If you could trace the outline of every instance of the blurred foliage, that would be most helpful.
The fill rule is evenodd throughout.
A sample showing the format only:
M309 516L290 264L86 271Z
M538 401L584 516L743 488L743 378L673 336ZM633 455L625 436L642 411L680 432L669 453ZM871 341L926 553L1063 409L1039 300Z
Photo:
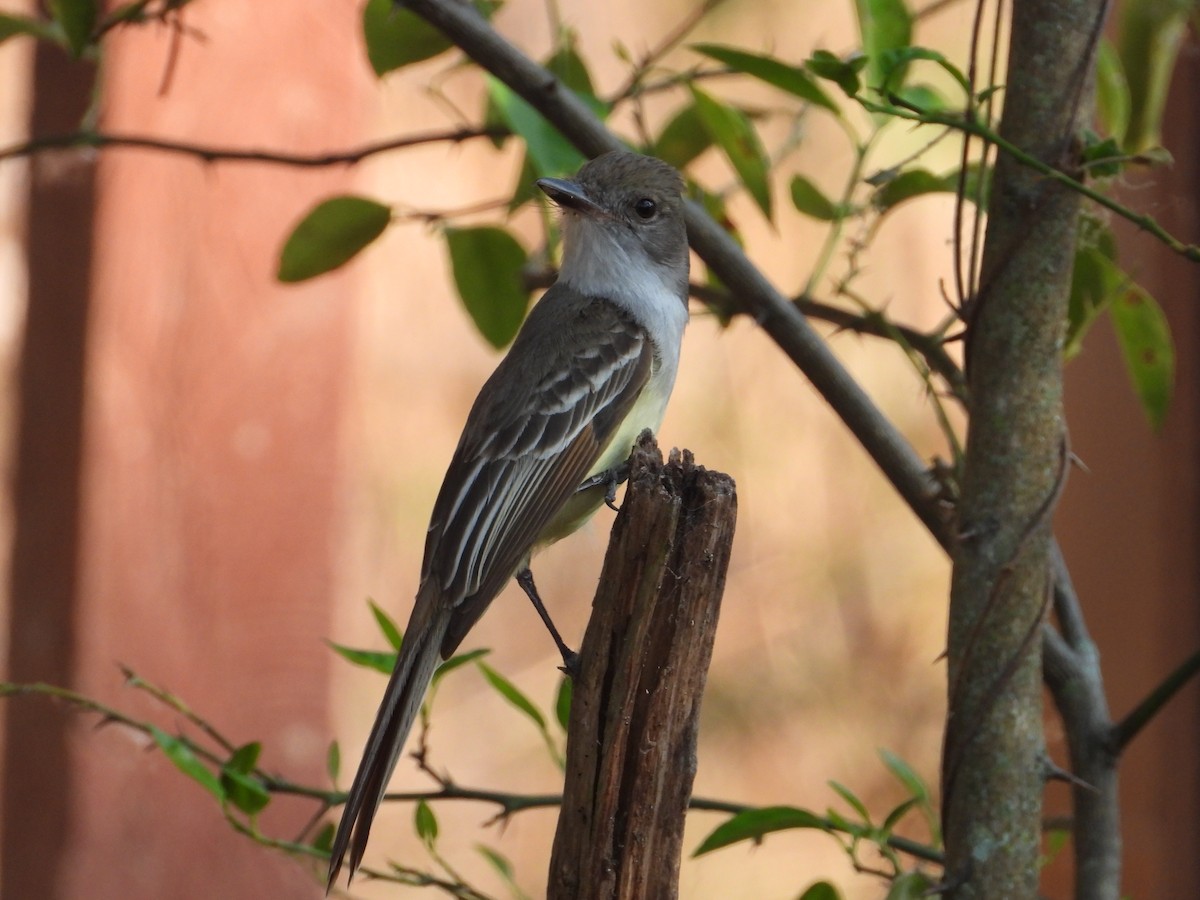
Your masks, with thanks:
M799 293L818 287L838 253L863 253L846 238L846 224L861 221L872 235L898 203L934 193L954 192L982 207L989 175L984 153L966 157L967 171L930 172L919 155L870 175L868 160L898 112L908 120L944 126L949 110L986 144L994 126L992 103L1002 86L976 85L938 50L913 44L918 18L904 0L853 0L861 44L849 54L819 48L800 63L734 46L698 42L689 49L718 68L695 65L672 69L659 59L637 62L618 44L613 52L633 69L627 90L606 98L600 94L570 29L560 29L558 46L545 61L547 69L603 119L616 107L638 102L649 72L660 75L679 103L656 130L630 145L684 168L714 147L725 158L739 184L767 219L775 223L772 183L786 161L788 147L768 148L761 137L761 115L700 86L706 77L740 75L773 86L792 98L795 107L770 114L799 120L813 112L834 117L847 134L855 160L854 176L839 196L829 196L812 176L793 171L788 183L793 208L830 227L823 254ZM1131 166L1170 161L1160 144L1166 93L1193 5L1189 0L1134 0L1123 5L1115 45L1101 40L1097 60L1097 133L1085 138L1083 180L1106 191ZM1116 253L1090 250L1080 255L1065 355L1077 355L1090 324L1108 314L1120 340L1131 384L1154 428L1161 427L1170 403L1174 354L1170 333L1156 301L1120 269ZM465 229L444 223L453 278L468 315L488 342L501 349L512 340L529 307L532 290L526 271L530 258L554 259L553 246L529 254L503 225ZM361 197L335 197L321 202L301 218L283 244L276 273L283 282L304 281L343 266L373 243L392 220L391 205ZM188 0L139 0L105 11L95 0L52 0L39 15L0 14L0 41L23 35L55 44L76 57L99 58L105 36L115 28L160 21L179 29ZM570 175L585 158L527 102L489 75L481 124L499 148L515 136L526 154L508 208L510 214L536 198L536 177ZM368 0L362 8L361 25L367 61L378 77L458 51L436 28L390 0ZM731 233L738 226L724 213L723 196L696 188L696 194ZM962 89L963 97L947 100L922 67L933 65ZM1109 225L1092 217L1085 245L1096 248ZM475 0L478 12L490 19L501 6L499 0ZM860 306L848 282L834 285L836 293ZM1147 217L1108 203L1140 226ZM868 125L853 115L855 107L870 113ZM546 242L559 239L547 222ZM727 322L730 309L717 307L718 315ZM838 100L821 83L839 88Z
M899 206L934 194L957 194L964 218L986 215L990 171L986 147L997 143L995 105L1004 87L978 84L940 51L912 43L918 19L905 0L854 0L860 43L850 53L817 48L805 60L792 60L714 42L691 44L685 64L649 56L637 61L618 44L613 52L631 68L627 86L608 95L597 86L570 30L563 29L545 66L600 117L634 106L641 135L626 137L630 145L683 168L713 151L726 161L734 188L710 191L689 178L689 191L735 239L742 238L725 202L742 190L772 225L780 214L772 188L785 175L792 209L827 228L823 249L813 270L795 289L798 301L823 288L846 304L841 327L858 317L911 351L880 311L865 305L854 289L855 259ZM1107 192L1131 166L1156 164L1170 158L1160 147L1166 93L1193 4L1184 0L1133 0L1125 4L1114 44L1102 42L1098 53L1096 131L1082 136L1082 164L1072 183L1081 191ZM855 866L887 880L889 898L923 897L933 888L941 838L937 813L927 784L903 761L885 751L882 762L905 792L905 800L879 817L849 786L830 783L842 806L819 813L789 805L740 810L714 829L695 850L696 856L795 829L816 829L838 840ZM143 733L179 771L216 799L234 828L265 845L318 859L327 854L332 830L317 817L308 832L295 842L270 838L258 829L258 816L278 793L310 797L324 814L342 801L340 749L331 743L327 758L330 789L292 784L260 769L258 741L235 746L178 699L128 672L129 680L193 726L194 735L173 734L63 689L42 685L0 685L0 695L52 695ZM1081 352L1090 325L1107 314L1117 334L1130 380L1152 426L1160 428L1169 410L1175 355L1167 322L1154 298L1121 269L1110 223L1096 210L1081 219L1064 353L1067 360ZM467 314L491 345L504 348L515 336L531 302L531 260L554 259L559 234L545 217L544 246L529 252L505 224L462 225L449 214L435 219L444 232L451 273ZM279 280L298 283L344 266L376 241L393 221L393 204L362 196L328 197L304 215L283 242L277 270ZM160 22L179 29L188 0L141 0L108 9L94 0L51 0L35 15L0 13L0 42L21 37L48 42L77 58L98 59L107 33L119 28ZM518 139L525 157L507 209L510 216L534 200L536 177L570 175L585 159L571 143L507 86L489 75L478 128L499 147ZM367 61L378 77L452 53L457 67L462 56L439 31L389 0L367 0L361 22ZM440 680L456 671L476 671L490 689L540 734L552 766L561 767L571 691L565 679L544 711L475 651L445 661L426 700L425 723ZM852 174L839 193L823 188L811 174L795 171L788 143L769 144L765 123L782 117L794 127L813 115L830 117L846 136ZM407 884L435 884L457 896L481 896L438 857L436 804L462 798L463 793L445 776L434 776L438 788L414 798L414 828L443 877L392 866L369 874ZM371 611L389 650L330 647L351 664L389 674L401 641L400 630L374 603ZM905 129L924 125L933 135L923 150L880 168L873 160L898 119ZM785 104L764 112L725 98L711 85L740 77L776 88ZM959 167L936 172L925 158L932 147L950 135L976 142ZM478 850L516 898L522 896L509 861L492 847ZM500 805L503 817L546 800L474 791L472 797ZM638 103L651 92L669 97L673 107L656 122L643 122ZM931 837L928 846L897 838L896 828L913 819ZM819 881L803 890L802 900L831 900L841 895L834 885ZM710 277L705 295L723 322L734 313ZM829 265L838 255L850 259L849 274L826 287ZM1150 219L1112 201L1106 208L1143 228ZM959 317L954 316L926 338L940 346ZM475 7L489 19L501 3L477 0ZM959 313L971 296L954 297ZM1006 151L1031 164L1018 147Z

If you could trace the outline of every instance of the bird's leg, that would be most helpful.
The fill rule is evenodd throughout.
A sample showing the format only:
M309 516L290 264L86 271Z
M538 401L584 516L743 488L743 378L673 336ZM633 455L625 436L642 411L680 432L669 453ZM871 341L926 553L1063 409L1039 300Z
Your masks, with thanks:
M563 659L563 665L562 670L574 680L579 674L579 656L566 645L545 608L535 586L531 569L526 565L516 573L516 581L528 597L548 630L558 649Z
M604 501L607 506L614 511L619 511L615 503L617 487L628 479L630 472L630 467L627 461L615 467L598 473L586 479L577 489L577 493L585 491L603 485L605 489Z

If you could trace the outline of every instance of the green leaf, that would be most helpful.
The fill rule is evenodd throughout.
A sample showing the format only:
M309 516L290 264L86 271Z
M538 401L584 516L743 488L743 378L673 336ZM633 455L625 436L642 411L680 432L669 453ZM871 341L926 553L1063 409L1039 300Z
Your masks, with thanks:
M739 246L744 246L744 242L733 220L729 217L727 207L724 198L721 194L708 191L692 180L687 179L688 194L702 205L709 216L725 231L732 236Z
M539 176L527 148L523 154L522 163L513 192L508 204L508 211L512 212L524 204L543 195L535 183Z
M502 122L526 142L528 153L538 176L558 176L574 173L586 159L558 130L544 119L540 113L495 77L488 76L487 81L489 98ZM575 92L601 119L607 115L607 108L602 102L586 93Z
M888 180L882 182L872 196L871 202L881 213L885 213L904 201L932 193L954 192L957 178L949 182L945 176L938 176L927 170L918 168L905 171Z
M794 175L790 187L792 201L797 210L813 218L823 221L833 221L844 217L845 211L841 206L832 202L808 179L801 175Z
M828 831L828 824L825 820L808 810L785 806L775 806L743 811L733 816L710 833L692 855L698 856L744 840L758 840L768 833L795 828Z
M1168 91L1182 39L1186 33L1188 19L1194 7L1192 0L1128 0L1122 7L1121 24L1117 31L1120 37L1119 52L1129 89L1131 114L1123 148L1130 153L1139 153L1162 143L1162 120Z
M890 811L884 819L879 829L885 834L891 834L896 826L912 809L920 804L919 798L915 797L910 797Z
M818 77L836 83L848 97L856 97L860 88L860 73L868 64L867 56L855 55L843 60L826 50L817 50L804 64L804 68Z
M841 896L835 886L829 882L825 881L821 881L815 883L808 887L800 897L799 900L840 900Z
M1126 158L1119 147L1115 138L1111 137L1103 139L1089 130L1085 130L1083 135L1084 143L1081 156L1088 176L1095 178L1111 178L1119 174Z
M399 650L402 642L402 635L395 623L382 608L373 601L369 601L370 608L379 628L393 650Z
M371 651L347 647L330 641L326 641L329 647L349 662L357 666L374 670L389 676L394 670L397 654L393 652L385 652Z
M512 896L521 900L528 900L528 896L518 885L515 878L515 872L511 862L503 855L492 848L479 844L475 848L484 858L508 888Z
M894 879L884 900L925 900L930 894L930 890L935 887L933 881L923 873L918 871L903 872Z
M524 285L523 270L527 260L526 252L511 234L501 228L489 226L463 229L449 228L445 231L455 283L464 305L479 331L495 348L502 348L512 341L525 317L531 296Z
M33 18L4 13L0 13L0 44L12 37L20 35L29 35L39 39L60 43L60 38L49 24Z
M368 60L377 76L382 76L401 67L432 58L454 46L439 30L422 18L391 0L368 0L363 11L362 25ZM501 3L482 0L474 5L486 18L490 18Z
M560 681L556 695L554 708L557 721L565 732L569 726L570 713L573 696L573 682L571 678L564 676Z
M990 166L981 166L977 161L969 164L965 177L964 190L965 199L973 203L979 208L986 211L989 203L992 178L992 170ZM945 176L952 185L951 190L956 192L958 181L958 172L953 172Z
M96 0L51 0L49 7L52 16L59 24L66 38L67 46L74 58L80 58L91 42L92 34L97 20L98 10Z
M1168 322L1154 298L1116 265L1114 242L1110 231L1092 219L1085 219L1081 224L1080 238L1073 272L1064 355L1068 359L1080 352L1083 336L1090 325L1105 308L1109 309L1122 354L1136 394L1152 427L1161 430L1169 406L1173 387L1175 354Z
M865 805L850 789L838 782L832 780L827 783L860 817L864 823L870 822L870 814Z
M955 170L940 176L923 169L911 169L901 172L891 169L875 173L866 179L867 183L877 188L870 201L881 213L885 213L904 201L932 193L957 193L960 174ZM987 201L987 190L990 185L990 170L981 170L979 163L970 163L964 181L964 199L986 209Z
M221 768L220 783L227 799L238 809L248 815L255 815L268 805L271 798L270 794L258 779L228 764Z
M1039 862L1041 867L1044 868L1052 863L1059 855L1069 842L1071 837L1071 829L1059 827L1049 829L1043 832L1043 841L1044 851Z
M1074 261L1068 309L1068 319L1063 351L1064 360L1070 360L1081 352L1083 338L1101 312L1105 309L1117 290L1116 269L1112 262L1112 238L1109 232L1107 246L1101 246L1090 242L1082 235L1083 228Z
M331 783L336 785L340 772L340 747L338 741L334 740L329 743L326 758L326 770L330 778Z
M651 154L667 162L678 169L682 169L712 145L712 138L702 120L694 102L682 108L665 126L651 149Z
M1096 66L1096 102L1098 117L1102 128L1123 146L1132 113L1131 94L1120 57L1114 46L1106 38L1101 38L1098 48Z
M815 105L840 115L840 108L803 68L788 65L775 58L747 52L722 45L703 43L690 46L695 51L723 63L733 70L750 75Z
M499 149L515 130L508 120L514 110L518 117L528 117L527 128L533 128L539 148L549 141L550 162L563 167L553 171L544 171L536 168L527 148L509 207L510 212L539 195L534 181L541 175L559 175L574 171L585 159L571 144L558 136L546 134L547 127L536 112L519 98L512 105L512 109L501 110L497 99L512 99L512 93L499 89L493 91L489 85L484 114L484 125L490 129L503 128L505 135L490 138L493 144ZM596 97L592 81L585 63L577 51L573 34L544 62L544 66L567 87L578 95L603 118L607 116L608 107Z
M572 32L552 55L545 61L544 66L572 91L595 99L595 89L586 64L578 52L575 36Z
M148 732L158 747L179 771L199 784L219 801L225 801L225 793L218 778L199 759L186 741L182 738L172 736L153 725L148 725Z
M968 77L948 60L942 53L925 47L904 46L885 50L881 56L881 67L886 79L884 95L895 93L903 95L904 91L902 85L892 73L906 71L909 64L913 61L920 60L933 62L954 78L966 95L970 96L970 83Z
M250 773L255 769L261 752L262 746L260 742L250 742L236 749L225 764L225 767L233 771L244 773Z
M455 655L438 666L431 683L436 684L447 674L464 665L490 654L490 649L484 648L477 649Z
M391 208L372 200L358 196L342 195L319 203L295 226L282 248L277 275L278 280L287 283L299 282L333 270L346 263L382 234L390 222Z
M420 800L416 805L414 813L414 821L416 832L427 847L431 848L435 845L438 834L438 823L435 815L426 801Z
M911 767L907 762L887 749L881 749L879 753L882 760L887 768L913 797L922 803L928 803L930 798L928 787L923 780Z
M902 0L855 0L863 51L868 59L867 71L868 85L885 93L890 90L897 90L902 86L908 62L884 59L886 53L908 47L911 41L912 27L912 18Z
M738 109L716 100L693 85L690 89L701 121L712 139L723 151L744 186L769 220L771 216L771 200L769 182L770 162L757 134L747 116Z
M514 707L527 716L544 733L546 729L545 718L533 703L510 681L485 663L479 662L477 666L491 686Z
M329 854L332 849L332 845L336 830L334 823L330 822L324 825L318 832L312 840L311 845L314 849L325 854Z
M1173 387L1174 367L1174 349L1168 323L1160 307L1151 295L1136 283L1127 281L1112 303L1110 309L1122 353L1137 395L1153 429L1161 431L1169 406Z
M950 107L944 97L932 86L924 84L906 84L897 92L891 95L892 99L907 108L921 114L945 111Z
M826 812L826 816L833 830L860 836L865 834L866 830L861 823L852 822L839 812L832 808L828 808Z
M503 854L485 845L477 844L476 849L492 867L502 879L509 883L513 881L514 870L510 861Z

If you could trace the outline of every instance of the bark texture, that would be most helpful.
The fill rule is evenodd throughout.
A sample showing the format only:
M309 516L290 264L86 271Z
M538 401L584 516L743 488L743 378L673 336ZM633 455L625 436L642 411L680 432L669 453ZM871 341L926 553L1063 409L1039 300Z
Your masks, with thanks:
M1079 195L1042 177L1010 156L1001 155L996 164L979 290L968 306L967 372L971 413L954 560L948 646L949 707L943 764L943 799L949 893L956 898L1037 897L1044 762L1041 693L1041 632L1053 586L1049 569L1050 520L1063 482L1068 455L1062 405L1062 350L1080 204ZM1101 0L1015 0L1001 132L1006 139L1048 164L1073 173L1078 157L1077 135L1090 104L1092 58L1104 11Z
M709 663L736 519L736 493L731 478L696 466L690 453L673 451L666 466L651 437L644 435L633 457L628 492L613 531L592 615L581 649L581 675L576 681L569 728L564 798L551 861L548 896L552 900L676 898L684 822L695 771L699 707Z

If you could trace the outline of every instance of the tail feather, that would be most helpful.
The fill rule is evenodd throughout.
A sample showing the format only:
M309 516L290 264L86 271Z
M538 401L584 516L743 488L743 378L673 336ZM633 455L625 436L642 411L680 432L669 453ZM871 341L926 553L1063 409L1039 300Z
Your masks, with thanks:
M363 752L363 756L348 795L332 845L326 891L332 888L348 851L348 877L352 877L363 857L372 822L440 659L440 647L450 621L449 611L440 609L438 599L422 591L418 596L397 660Z

